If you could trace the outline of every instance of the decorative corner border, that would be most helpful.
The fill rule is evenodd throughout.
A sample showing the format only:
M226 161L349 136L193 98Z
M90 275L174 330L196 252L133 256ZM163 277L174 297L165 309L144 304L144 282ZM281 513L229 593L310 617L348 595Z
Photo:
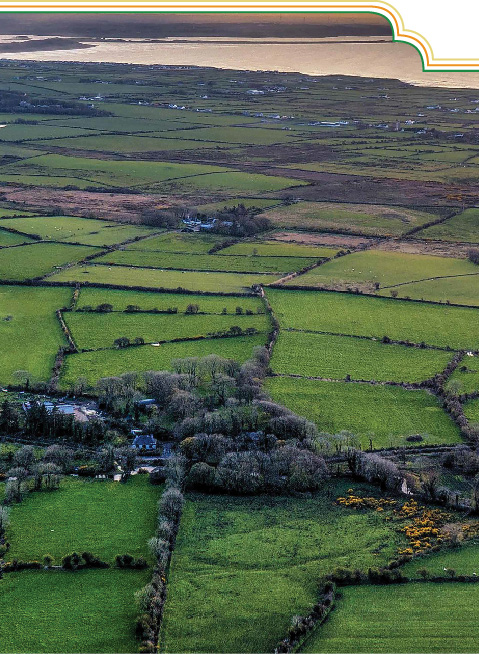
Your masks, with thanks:
M420 54L424 71L444 71L479 72L479 55L475 58L440 58L435 56L432 46L426 37L417 31L406 28L402 15L397 8L387 2L379 1L371 3L358 0L354 1L291 1L219 0L213 0L209 2L180 0L162 1L148 0L144 1L82 0L51 1L45 0L14 0L9 2L0 0L0 12L50 13L103 12L121 13L125 12L194 13L365 13L379 15L387 19L391 26L393 41L405 43L414 47ZM408 1L408 10L413 11L412 3ZM436 7L436 18L439 11Z

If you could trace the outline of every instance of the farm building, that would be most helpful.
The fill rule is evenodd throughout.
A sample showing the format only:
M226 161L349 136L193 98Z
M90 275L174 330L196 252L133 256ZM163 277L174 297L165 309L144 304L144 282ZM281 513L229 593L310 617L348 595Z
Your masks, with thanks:
M146 450L156 450L157 446L156 439L150 434L137 434L134 439L132 445L133 449Z

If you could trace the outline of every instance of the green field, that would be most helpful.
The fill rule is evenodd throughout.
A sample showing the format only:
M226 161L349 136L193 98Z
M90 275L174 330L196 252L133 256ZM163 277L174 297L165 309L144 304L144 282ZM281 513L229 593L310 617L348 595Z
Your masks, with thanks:
M440 224L432 226L418 233L418 237L422 238L440 240L479 243L479 209L475 208L470 208Z
M343 203L301 202L290 205L277 207L267 211L263 215L271 220L277 227L300 228L311 230L336 230L340 232L350 232L371 235L399 235L434 219L434 215L423 212L397 207Z
M256 274L252 275L231 273L185 272L174 270L166 270L142 268L132 268L120 266L109 267L105 265L89 265L70 268L53 276L52 281L87 282L94 284L109 284L131 286L138 286L148 288L167 288L176 289L181 288L198 291L237 293L249 292L252 284L269 283L278 278L274 275Z
M18 218L0 220L0 226L11 228L30 235L39 235L43 240L68 241L91 245L110 245L123 242L140 236L144 236L156 230L150 227L139 225L120 224L108 221L68 216L56 216L52 217Z
M123 336L128 337L132 342L135 337L142 337L146 343L189 337L204 336L214 332L227 331L233 326L239 326L244 330L251 327L265 333L270 327L269 317L264 314L256 316L216 315L186 315L182 314L164 315L157 315L149 313L109 313L105 314L95 313L71 312L63 315L70 329L77 346L81 349L89 349L113 347L114 340Z
M376 250L369 250L361 252L355 252L345 257L341 257L328 262L288 283L315 286L341 287L358 285L365 286L369 291L374 291L374 285L379 283L381 287L391 287L409 282L437 277L464 275L479 275L479 268L466 259L458 259L434 256L418 255ZM403 291L403 287L398 287L394 290Z
M80 136L88 133L88 130L77 128L58 126L39 124L41 125L30 125L8 124L0 131L0 141L23 141L42 140L46 139L48 144L48 139L61 139L65 137L71 137ZM34 147L36 143L30 143Z
M363 513L343 509L322 494L309 498L271 497L235 498L231 497L194 495L186 506L172 560L167 601L160 643L162 652L267 652L273 650L277 641L285 635L293 614L305 614L316 600L316 579L339 566L366 567L386 562L400 543L400 537L379 515L372 512ZM331 491L332 498L346 491L347 486L338 483ZM373 552L379 544L383 545L377 555Z
M0 597L0 652L16 652L21 654L61 652L71 654L79 652L84 654L103 653L130 653L138 650L138 642L135 637L134 622L138 613L133 594L148 582L150 573L125 570L90 570L71 573L63 572L29 571L7 574L1 582L2 590Z
M174 232L170 232L129 244L125 250L137 250L169 252L180 253L184 252L193 254L207 254L210 249L218 243L224 241L224 238L208 234L197 233L193 234L189 233Z
M209 271L275 273L286 273L296 271L315 263L318 259L297 257L277 256L230 256L186 253L182 254L141 251L116 250L97 259L98 263L113 264L128 266L139 266L169 269L179 269L205 271Z
M478 584L434 584L420 583L401 586L373 586L353 587L341 589L341 598L326 623L307 640L301 651L313 653L342 653L351 651L368 653L403 652L414 654L476 652L479 632L476 614L476 607L479 596Z
M305 185L299 180L235 171L228 168L201 164L139 161L122 161L75 157L56 154L45 154L29 160L17 162L9 166L7 175L2 175L1 179L6 181L15 176L18 183L36 183L31 178L37 176L56 179L53 185L62 186L60 179L64 178L63 187L75 183L71 179L78 179L88 182L86 186L104 185L114 187L142 187L146 189L162 189L167 190L192 188L197 189L216 189L234 193L241 192L277 191L292 186Z
M462 276L452 277L435 280L430 280L422 282L415 282L380 291L379 294L385 296L389 296L392 290L397 292L397 297L402 298L408 297L415 299L438 302L479 306L479 272Z
M443 351L414 348L398 345L386 345L376 341L350 337L285 331L280 334L273 351L271 366L275 373L338 379L343 379L348 375L357 380L395 381L418 382L432 377L443 370L451 359L451 354Z
M188 305L197 304L200 312L220 314L226 308L228 314L234 314L238 306L244 311L264 312L264 306L260 298L256 296L240 296L235 297L207 296L189 294L159 293L144 291L108 289L89 287L82 287L76 307L80 308L90 306L94 308L103 303L111 304L115 311L124 311L128 305L138 306L145 311L153 309L166 310L171 307L176 307L180 313L184 313Z
M147 475L134 475L126 484L104 480L83 480L69 477L62 480L59 491L30 493L22 503L13 506L11 514L11 525L7 531L11 547L5 559L34 560L42 561L46 553L54 557L56 564L61 564L62 557L75 551L80 552L89 551L109 563L113 563L116 555L128 553L136 557L141 556L150 558L146 541L154 534L157 511L156 503L160 495L160 487L151 485Z
M386 335L393 340L408 340L414 343L425 342L434 346L471 349L479 349L479 314L476 309L464 307L451 307L418 303L329 292L307 291L284 291L276 289L267 289L267 296L282 327L381 338Z
M101 377L120 375L125 372L139 372L151 370L169 370L173 359L189 357L202 357L213 354L243 362L250 358L254 347L265 344L266 339L264 333L253 336L202 340L176 343L163 345L159 347L147 346L135 347L122 350L107 350L99 352L91 352L71 355L66 358L61 375L61 387L67 389L74 385L78 377L86 377L91 385L95 384Z
M17 216L29 216L33 213L25 211L9 208L0 207L0 218L7 218Z
M464 405L464 413L467 419L472 423L479 423L479 399L472 399L474 400L467 401Z
M444 576L444 567L456 570L457 575L465 575L472 576L479 573L479 550L477 540L473 542L464 544L458 548L450 548L446 550L417 558L406 564L402 569L403 573L408 576L420 578L418 571L424 568L428 570L431 576Z
M222 250L221 254L249 256L259 256L296 257L329 258L335 255L339 251L336 249L317 246L309 246L301 244L278 241L266 241L255 240L251 241L243 241Z
M79 136L70 135L74 138L64 138L42 141L43 145L66 148L73 150L91 150L97 152L143 153L147 152L195 150L220 147L225 148L234 146L219 142L201 142L193 140L187 140L188 132L181 132L185 138L173 138L173 132L166 132L163 138L153 134L139 135L121 135L120 139L117 135L102 135L95 134Z
M266 388L276 402L285 405L296 413L316 422L320 431L336 434L343 430L350 431L359 437L363 448L369 447L371 437L373 449L408 445L406 438L411 435L422 434L426 444L439 443L460 443L459 430L442 408L436 398L423 390L407 390L403 388L391 386L380 386L343 382L332 382L282 377L275 377L267 379Z
M46 154L30 161L20 162L8 168L9 174L13 172L21 176L37 174L50 175L54 176L59 174L63 176L83 179L93 184L98 183L104 183L108 186L135 186L213 172L223 172L224 169L214 166L206 166L195 164L181 164L157 162L135 161L113 161L89 158L73 157L55 154ZM66 181L65 185L70 182Z
M460 393L467 393L479 391L479 359L476 355L475 357L466 356L454 371L449 379L460 383Z
M79 261L96 252L96 249L81 245L71 245L56 243L35 243L13 248L4 248L0 250L0 279L17 280L21 281L43 276L51 272L57 267L72 262Z
M69 288L42 288L11 286L0 286L0 305L1 309L0 322L0 379L2 383L10 383L14 381L11 375L18 370L27 370L33 379L47 380L50 376L55 356L60 345L64 345L65 341L55 314L56 310L69 304L72 292Z
M32 240L27 236L23 236L19 234L13 233L0 228L0 247L11 246L29 242Z

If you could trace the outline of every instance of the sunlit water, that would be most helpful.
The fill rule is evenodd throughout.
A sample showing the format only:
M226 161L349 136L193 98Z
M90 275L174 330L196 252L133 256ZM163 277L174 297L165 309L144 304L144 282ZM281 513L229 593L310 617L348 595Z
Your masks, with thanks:
M202 38L165 39L161 42L151 42L135 39L124 41L81 41L94 47L84 49L31 51L1 54L1 42L10 39L4 35L0 40L0 58L45 61L59 60L64 61L103 62L175 65L191 65L243 70L276 70L288 72L300 72L312 75L327 75L331 74L358 75L365 77L396 78L406 82L426 86L466 88L479 88L479 72L423 72L420 54L412 47L402 43L394 43L381 37L343 37L324 39L268 39L260 41L256 39ZM374 42L382 38L382 42Z

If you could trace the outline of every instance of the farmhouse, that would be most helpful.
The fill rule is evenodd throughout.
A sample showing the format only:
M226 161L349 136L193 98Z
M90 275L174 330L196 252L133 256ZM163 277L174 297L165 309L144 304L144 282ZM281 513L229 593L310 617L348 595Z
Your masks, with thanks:
M139 434L135 436L132 444L132 448L140 450L156 450L157 446L156 439L150 434Z

